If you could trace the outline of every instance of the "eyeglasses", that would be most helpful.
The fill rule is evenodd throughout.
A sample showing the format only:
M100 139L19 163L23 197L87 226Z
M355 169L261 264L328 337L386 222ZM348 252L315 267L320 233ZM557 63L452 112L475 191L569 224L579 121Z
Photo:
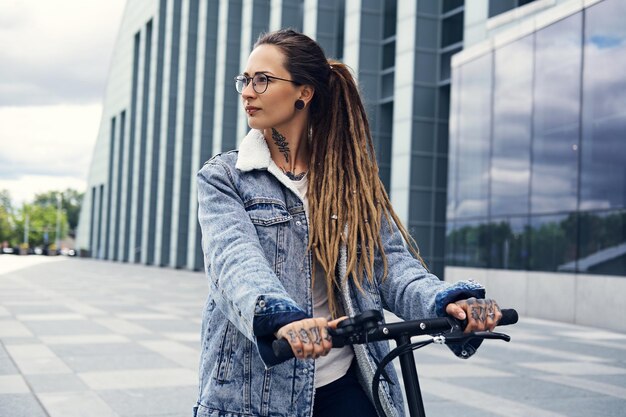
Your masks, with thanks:
M263 73L256 73L253 77L249 77L244 75L240 75L235 78L235 86L238 93L242 94L243 90L247 87L250 82L252 82L253 90L258 94L263 94L267 90L270 79L273 79L291 82L295 84L299 84L295 81L286 79L267 75Z

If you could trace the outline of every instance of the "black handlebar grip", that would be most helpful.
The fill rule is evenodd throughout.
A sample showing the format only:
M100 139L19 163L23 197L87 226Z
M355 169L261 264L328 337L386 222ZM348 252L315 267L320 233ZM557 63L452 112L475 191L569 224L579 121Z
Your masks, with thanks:
M294 357L294 356L290 343L285 339L277 339L272 342L272 349L274 354L277 359L283 362Z
M516 310L514 309L503 309L501 310L502 316L499 322L498 321L498 326L506 325L510 325L514 324L518 322L518 314Z

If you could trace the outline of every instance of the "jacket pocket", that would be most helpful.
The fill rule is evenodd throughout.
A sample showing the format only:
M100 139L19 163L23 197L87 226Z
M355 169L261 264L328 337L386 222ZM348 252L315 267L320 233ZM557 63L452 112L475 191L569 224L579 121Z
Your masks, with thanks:
M227 321L227 323L224 334L221 342L219 348L218 362L215 375L215 380L219 383L225 383L229 381L233 365L233 359L235 344L235 339L237 335L237 330L233 324Z
M293 218L283 203L276 200L266 199L254 199L246 203L245 208L252 222L255 226L258 238L267 260L278 277L280 278L282 266L285 260L285 234L289 224Z
M254 199L248 202L247 201L245 208L253 224L261 226L270 226L290 221L292 217L282 202L270 199Z

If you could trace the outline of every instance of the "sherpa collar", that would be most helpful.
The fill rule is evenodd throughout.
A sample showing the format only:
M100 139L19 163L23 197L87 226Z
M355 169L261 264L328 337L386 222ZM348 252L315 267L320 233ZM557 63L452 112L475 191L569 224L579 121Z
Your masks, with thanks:
M270 151L263 135L262 131L255 129L251 129L242 141L239 147L238 158L236 164L236 168L244 172L256 169L268 169L272 161Z
M235 167L242 172L248 172L256 169L261 170L266 170L275 176L279 181L303 200L303 197L293 183L272 160L270 151L262 131L253 128L245 137L240 144L238 154L236 165Z

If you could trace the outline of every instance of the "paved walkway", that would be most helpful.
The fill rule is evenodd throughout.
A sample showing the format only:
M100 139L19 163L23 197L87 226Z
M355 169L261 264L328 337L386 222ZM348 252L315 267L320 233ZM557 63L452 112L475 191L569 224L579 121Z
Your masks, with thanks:
M206 291L205 281L201 273L90 260L0 255L0 417L115 417L170 417L189 416L196 396L200 317ZM416 353L427 414L433 416L611 417L624 416L626 407L626 335L564 324L523 318L518 325L503 329L514 338L510 344L498 341L485 342L476 356L467 361L458 360L442 346L429 346Z

